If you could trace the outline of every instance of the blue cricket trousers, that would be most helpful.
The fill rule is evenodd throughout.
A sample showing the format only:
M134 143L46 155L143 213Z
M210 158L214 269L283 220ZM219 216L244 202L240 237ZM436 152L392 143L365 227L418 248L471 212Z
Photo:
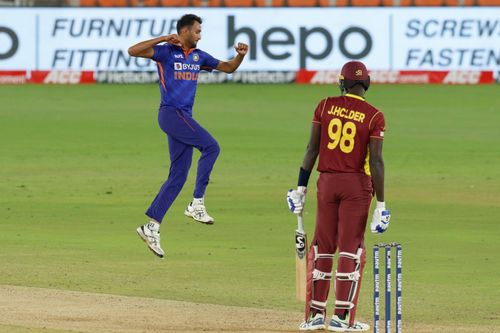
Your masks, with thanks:
M160 127L167 135L171 163L168 178L159 191L146 213L147 216L161 223L164 216L178 195L185 184L192 161L193 147L197 148L201 152L201 156L198 162L196 184L194 192L194 198L203 198L208 183L210 175L220 151L219 145L209 132L199 125L187 112L171 107L163 107L159 109L158 119Z

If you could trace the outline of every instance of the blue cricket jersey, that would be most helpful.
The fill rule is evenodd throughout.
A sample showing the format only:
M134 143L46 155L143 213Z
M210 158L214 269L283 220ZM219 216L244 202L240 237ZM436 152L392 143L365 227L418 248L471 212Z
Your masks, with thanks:
M152 60L156 61L160 80L159 84L161 95L161 100L160 107L165 106L175 107L189 113L191 116L197 85L197 81L200 70L204 70L211 71L217 67L220 61L207 53L199 49L192 49L188 51L183 50L181 47L167 43L162 45L157 45L153 47L154 53Z

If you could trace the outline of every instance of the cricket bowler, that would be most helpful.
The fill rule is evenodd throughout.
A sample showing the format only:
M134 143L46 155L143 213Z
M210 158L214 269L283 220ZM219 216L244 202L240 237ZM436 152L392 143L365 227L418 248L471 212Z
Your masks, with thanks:
M236 56L228 61L220 61L209 54L197 48L197 43L201 39L202 19L194 14L186 14L177 21L177 33L141 42L130 47L128 51L131 56L153 59L157 63L161 101L158 114L158 121L161 129L166 135L170 157L170 168L168 177L155 198L146 212L149 222L137 228L137 232L153 253L162 259L165 254L160 243L160 225L164 217L185 184L192 161L193 147L202 152L198 162L196 182L192 200L183 213L198 222L205 224L213 224L215 219L208 214L205 206L204 197L211 173L220 151L218 143L210 133L193 118L192 110L196 92L198 75L201 70L211 71L215 69L227 73L232 73L239 67L248 51L248 45L241 43L235 45Z

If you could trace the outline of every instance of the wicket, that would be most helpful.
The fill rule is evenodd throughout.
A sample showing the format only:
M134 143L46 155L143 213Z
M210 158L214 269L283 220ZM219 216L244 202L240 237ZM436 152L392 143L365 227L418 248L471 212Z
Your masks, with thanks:
M380 333L380 302L379 255L379 248L385 248L385 313L385 333L391 333L391 251L394 246L396 249L396 326L395 333L402 333L402 248L401 244L395 243L382 243L380 244L375 244L373 248L374 285L374 333Z

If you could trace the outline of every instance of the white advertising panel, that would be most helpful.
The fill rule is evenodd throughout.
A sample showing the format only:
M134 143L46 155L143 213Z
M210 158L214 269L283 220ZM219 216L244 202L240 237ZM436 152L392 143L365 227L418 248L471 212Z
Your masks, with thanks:
M401 11L394 15L394 52L393 57L395 69L442 70L500 70L500 7L496 8L465 8L461 10L453 9L437 8L433 10L418 9Z
M233 44L238 41L250 43L250 50L240 70L253 70L282 71L302 69L314 70L337 69L348 59L360 59L372 70L500 70L500 8L427 8L423 9L391 8L257 8L250 9L218 8L117 8L46 8L28 9L0 8L0 70L25 69L51 70L148 71L155 70L155 64L150 60L130 57L127 52L128 47L140 41L175 32L176 19L189 11L203 17L202 39L197 46L223 61L234 56Z
M35 51L36 45L36 30L34 29L36 25L36 17L33 10L23 10L11 8L0 8L0 69L17 70L22 70L36 68L36 55Z

